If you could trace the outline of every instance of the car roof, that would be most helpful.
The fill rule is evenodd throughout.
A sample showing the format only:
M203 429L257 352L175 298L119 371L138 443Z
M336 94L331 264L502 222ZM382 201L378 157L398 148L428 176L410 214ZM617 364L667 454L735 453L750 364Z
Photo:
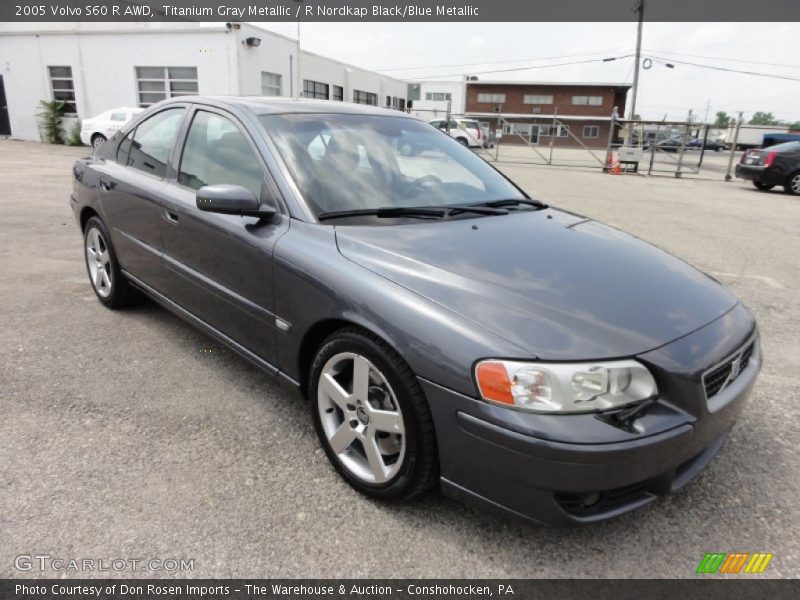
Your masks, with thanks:
M392 109L338 101L246 96L180 96L160 104L188 102L211 105L226 108L237 108L247 110L257 115L280 114L352 114L401 117L417 119L403 112Z

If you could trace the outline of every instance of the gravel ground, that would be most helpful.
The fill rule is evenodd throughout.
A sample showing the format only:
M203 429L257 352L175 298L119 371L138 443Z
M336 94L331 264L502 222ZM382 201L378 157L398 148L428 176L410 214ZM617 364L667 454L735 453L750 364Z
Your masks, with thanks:
M775 558L763 577L797 577L800 524L797 447L800 424L795 383L800 355L800 200L781 193L759 193L746 184L634 176L613 177L594 172L500 164L507 173L537 198L612 223L717 275L758 314L766 360L748 410L711 466L681 493L614 521L574 530L544 529L474 511L433 493L399 508L361 498L337 477L320 451L304 404L275 385L271 379L153 303L117 313L104 308L95 300L83 266L81 239L68 205L71 162L87 150L2 140L0 144L0 171L5 189L0 220L0 307L2 311L0 457L0 577L39 575L14 569L14 556L35 553L66 558L194 558L193 577L691 577L705 551L774 552ZM164 572L126 571L123 576L162 576Z

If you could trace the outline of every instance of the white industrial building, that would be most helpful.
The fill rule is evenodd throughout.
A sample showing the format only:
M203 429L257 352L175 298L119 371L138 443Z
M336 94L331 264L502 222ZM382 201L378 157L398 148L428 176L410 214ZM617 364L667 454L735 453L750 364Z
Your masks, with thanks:
M412 103L411 113L426 121L439 117L440 118L449 112L454 115L463 115L465 111L465 97L466 81L435 81L416 81L409 83L408 98Z
M40 140L38 117L41 100L59 99L68 103L67 132L73 119L89 118L112 108L126 106L144 107L168 97L191 94L212 95L269 95L289 97L303 96L338 101L358 102L402 110L406 105L408 87L406 82L298 49L296 40L243 23L40 23L4 23L0 28L0 100L5 93L8 118L0 114L0 134L27 140Z

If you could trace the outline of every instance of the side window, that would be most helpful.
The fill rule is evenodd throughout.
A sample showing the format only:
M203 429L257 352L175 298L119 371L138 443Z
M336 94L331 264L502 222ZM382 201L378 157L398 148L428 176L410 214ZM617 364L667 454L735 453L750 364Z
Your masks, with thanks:
M111 114L110 119L112 121L117 121L122 122L126 121L126 116L124 112L116 112Z
M180 184L196 189L206 185L225 184L241 185L252 191L256 196L260 196L264 174L261 166L246 138L232 122L226 118L213 113L198 111L192 121L183 151L178 178Z
M139 124L133 133L133 140L129 150L126 165L158 177L164 177L166 170L166 165L171 147L180 125L185 109L181 108L173 108L160 112ZM127 137L119 149L127 142Z

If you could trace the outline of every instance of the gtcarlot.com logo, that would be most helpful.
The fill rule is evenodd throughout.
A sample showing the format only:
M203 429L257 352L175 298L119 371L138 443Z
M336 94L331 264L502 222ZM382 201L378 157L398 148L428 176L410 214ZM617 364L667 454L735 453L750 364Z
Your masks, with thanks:
M697 568L696 573L703 574L716 574L763 573L775 555L771 553L719 553L706 553L700 564Z
M194 559L178 558L148 558L124 558L120 557L102 558L85 558L55 557L45 554L22 554L15 557L14 562L15 568L20 571L90 572L127 571L153 571L181 572L194 570Z

